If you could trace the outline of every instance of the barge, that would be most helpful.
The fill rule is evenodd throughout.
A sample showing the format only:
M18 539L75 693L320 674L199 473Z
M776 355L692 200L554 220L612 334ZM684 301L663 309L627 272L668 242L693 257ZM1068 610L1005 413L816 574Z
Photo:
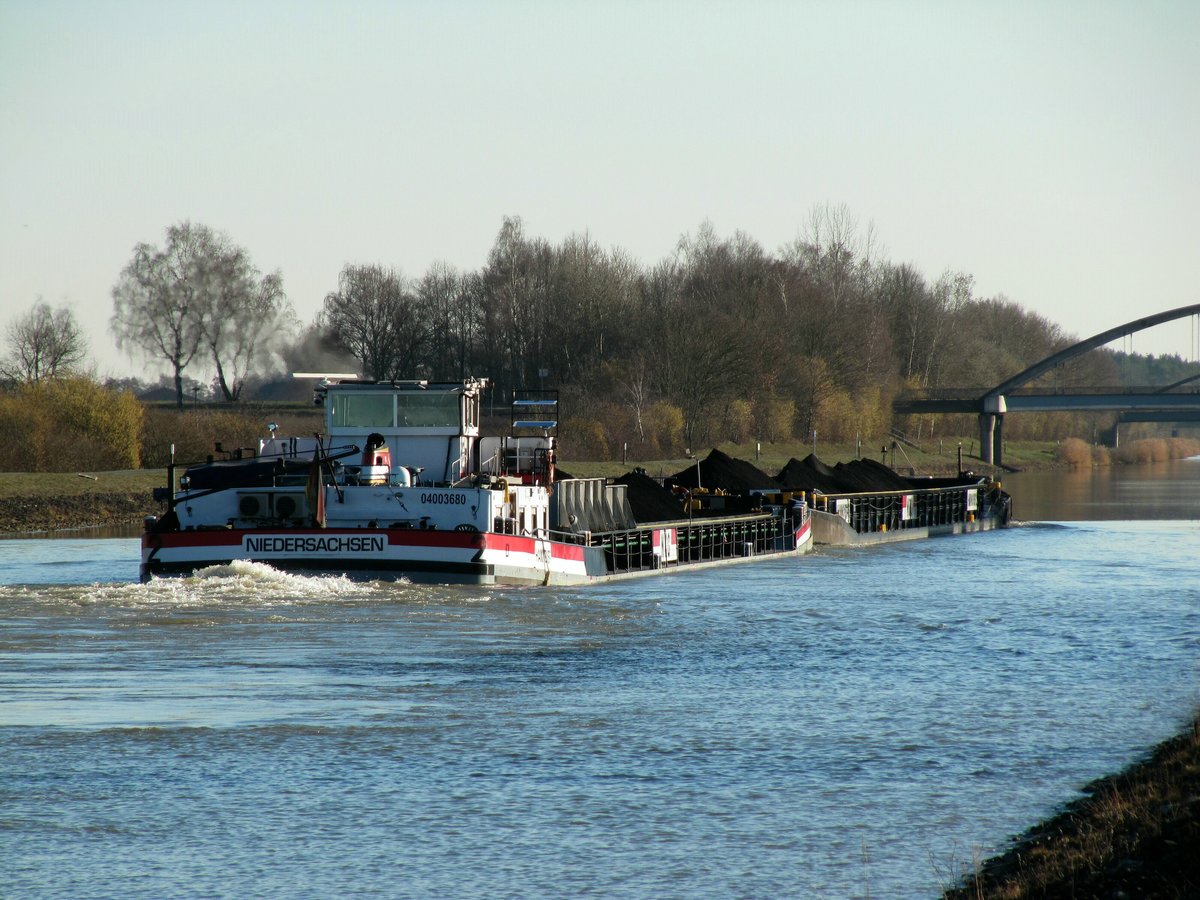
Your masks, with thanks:
M963 478L948 486L922 487L880 493L816 494L812 512L814 540L817 544L836 546L858 546L985 531L1007 526L1011 512L1011 500L998 483L982 479Z
M812 455L803 461L790 460L776 478L780 483L805 494L812 512L814 540L819 545L858 546L986 531L1007 526L1011 517L1011 498L999 481L962 471L961 458L958 475L943 477L904 476L873 460L862 459L829 468Z
M147 519L141 543L140 579L183 575L241 560L259 562L290 572L440 583L543 585L583 584L807 553L814 543L809 505L779 491L750 491L736 500L685 491L673 495L672 516L638 521L624 485L602 478L568 478L556 470L558 399L554 392L514 392L507 434L482 435L482 398L489 382L372 381L348 377L321 377L313 399L324 409L324 432L308 437L279 437L274 430L256 446L188 466L169 465L167 486L154 492L166 512Z

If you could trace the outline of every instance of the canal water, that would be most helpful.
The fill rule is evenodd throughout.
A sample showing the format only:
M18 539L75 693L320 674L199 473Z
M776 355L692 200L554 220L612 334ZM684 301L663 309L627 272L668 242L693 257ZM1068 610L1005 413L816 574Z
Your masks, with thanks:
M1074 797L1087 782L1123 767L1183 725L1200 697L1200 461L1136 469L1027 475L1009 479L1020 524L1005 531L812 556L575 590L445 588L292 577L256 565L213 571L191 579L137 585L137 540L124 537L0 541L0 897L936 897L966 866Z

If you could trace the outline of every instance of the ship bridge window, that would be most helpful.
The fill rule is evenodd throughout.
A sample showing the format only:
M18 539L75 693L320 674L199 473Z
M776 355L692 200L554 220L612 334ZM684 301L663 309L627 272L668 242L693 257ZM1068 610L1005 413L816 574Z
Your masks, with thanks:
M452 392L431 392L429 393L402 393L397 395L397 426L402 427L427 427L458 428L460 424L459 394Z
M361 427L393 427L393 399L391 393L341 393L331 396L331 423L336 426Z

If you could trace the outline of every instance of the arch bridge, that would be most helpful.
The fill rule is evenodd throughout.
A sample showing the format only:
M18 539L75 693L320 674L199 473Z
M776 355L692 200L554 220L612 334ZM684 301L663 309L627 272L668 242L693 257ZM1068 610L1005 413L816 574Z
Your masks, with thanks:
M1049 356L980 395L963 398L898 399L894 404L894 412L902 414L956 413L977 413L979 418L980 456L985 462L1002 465L1003 422L1006 412L1063 410L1078 411L1119 411L1119 421L1200 421L1200 393L1170 393L1175 389L1200 378L1193 376L1162 388L1139 392L1019 394L1013 392L1061 364L1117 339L1157 325L1200 313L1200 304L1192 304L1135 320L1100 333Z

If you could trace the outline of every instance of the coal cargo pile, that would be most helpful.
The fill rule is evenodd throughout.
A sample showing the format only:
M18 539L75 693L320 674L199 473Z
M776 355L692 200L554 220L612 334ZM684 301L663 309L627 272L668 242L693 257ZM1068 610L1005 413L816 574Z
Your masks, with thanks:
M778 491L781 486L778 481L748 462L731 457L719 450L713 449L705 459L699 462L699 474L696 465L690 466L668 479L674 484L690 488L702 487L708 490L722 490L732 493L742 493L758 490Z
M865 473L874 473L874 477L878 479L879 483L889 483L893 485L892 490L901 490L910 489L912 485L909 478L901 475L883 463L869 458L862 458L846 464L855 467Z
M640 523L671 521L681 520L685 515L681 499L675 496L672 492L644 473L634 471L614 480L615 484L625 485L627 489L627 498L635 520Z
M867 493L875 493L887 491L901 491L911 489L911 485L902 477L886 466L873 460L861 459L838 464L833 468L843 482L855 486L848 492Z
M818 491L825 494L874 493L893 491L911 490L913 485L909 481L881 463L868 459L860 459L830 467L811 454L802 461L791 459L780 472L779 480L787 490Z
M828 494L841 493L846 491L834 470L822 462L814 454L810 454L802 461L791 458L779 473L777 479L787 490L802 491L811 491L815 490Z

